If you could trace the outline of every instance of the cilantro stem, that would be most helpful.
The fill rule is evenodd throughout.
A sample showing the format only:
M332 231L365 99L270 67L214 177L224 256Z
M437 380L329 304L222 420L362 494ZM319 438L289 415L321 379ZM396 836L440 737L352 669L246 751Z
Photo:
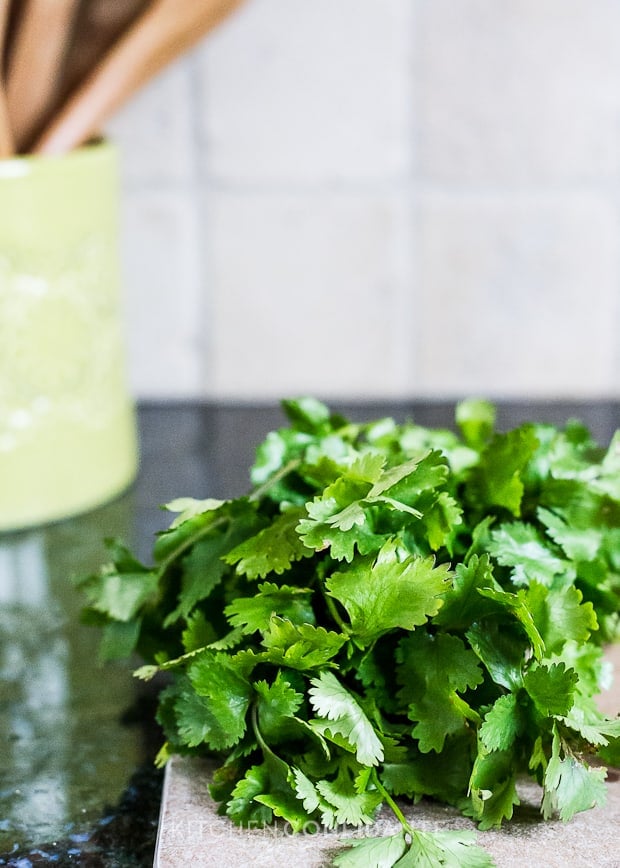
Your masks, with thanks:
M158 573L160 578L164 576L171 565L188 549L194 545L194 543L229 520L228 518L220 518L199 528L197 531L186 538L172 551L166 556L159 566Z
M349 634L349 628L342 619L338 611L334 600L324 592L322 585L323 596L328 610L333 619L339 627L341 631L347 635Z
M283 466L263 483L252 491L248 498L251 501L257 501L274 485L279 481L285 477L295 469L300 466L301 462L300 459L293 459Z
M258 720L257 707L254 702L251 707L250 714L251 723L254 734L257 741L260 747L263 751L267 746L263 739L258 726Z
M410 825L403 813L394 800L385 788L379 779L376 769L373 768L373 782L385 801L401 824L405 831L412 835L416 833Z

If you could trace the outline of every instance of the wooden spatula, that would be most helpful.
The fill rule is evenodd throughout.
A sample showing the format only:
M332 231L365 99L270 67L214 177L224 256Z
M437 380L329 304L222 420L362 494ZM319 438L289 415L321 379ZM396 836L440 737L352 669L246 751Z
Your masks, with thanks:
M5 53L4 49L5 43L5 38L8 21L10 0L0 0L0 160L9 157L14 153L14 146L7 106L3 74Z
M21 0L22 4L13 46L9 58L9 66L6 90L9 114L17 148L20 152L25 149L39 130L54 106L54 97L60 82L61 67L70 35L72 22L80 0Z
M42 154L61 154L86 141L97 132L105 120L142 85L183 52L194 44L238 6L244 0L155 0L116 43L93 72L77 90L34 146L34 152Z

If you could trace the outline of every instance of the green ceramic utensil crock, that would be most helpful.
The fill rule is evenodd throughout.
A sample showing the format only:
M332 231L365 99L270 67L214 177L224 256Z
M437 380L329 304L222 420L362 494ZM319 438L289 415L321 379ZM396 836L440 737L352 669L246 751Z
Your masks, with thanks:
M96 507L120 494L134 479L137 462L135 411L125 378L125 352L119 276L119 194L117 153L112 143L101 141L78 149L62 157L22 157L0 161L0 530L15 530L72 516Z

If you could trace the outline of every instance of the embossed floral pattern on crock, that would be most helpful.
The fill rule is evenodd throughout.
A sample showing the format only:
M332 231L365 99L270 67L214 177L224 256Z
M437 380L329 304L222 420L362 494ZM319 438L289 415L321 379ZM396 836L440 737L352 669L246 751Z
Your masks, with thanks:
M0 253L0 449L14 449L23 439L33 437L44 426L60 419L94 427L102 426L116 410L123 394L124 364L123 338L118 309L118 275L101 264L115 261L109 254L110 240L102 236L91 235L74 248L59 254L39 252L35 261L30 250L9 257Z

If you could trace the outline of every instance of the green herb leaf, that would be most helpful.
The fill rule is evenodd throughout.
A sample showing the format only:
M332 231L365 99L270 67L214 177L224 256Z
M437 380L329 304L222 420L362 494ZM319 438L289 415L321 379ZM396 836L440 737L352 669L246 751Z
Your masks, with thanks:
M99 575L82 582L81 586L94 610L103 613L115 621L128 622L132 620L144 605L154 599L158 589L157 575L129 557L129 553L117 544L116 553L116 561L102 568Z
M504 524L491 532L490 554L496 558L499 564L512 567L512 581L518 585L528 585L533 579L547 586L552 584L556 575L565 573L570 567L569 562L555 555L544 542L541 534L532 526L518 521Z
M314 555L313 549L306 547L296 532L296 527L305 511L302 507L293 507L286 510L269 525L225 554L223 559L227 564L236 565L238 572L250 579L263 578L272 573L281 574L287 571L293 562Z
M526 723L516 694L510 693L499 697L491 708L486 714L479 732L480 739L488 751L498 751L507 750L512 747L516 739L524 730Z
M469 494L473 501L479 504L483 503L493 507L502 507L518 517L520 513L524 489L522 473L527 463L532 457L538 444L533 428L526 425L504 434L496 434L481 454L480 462L473 472L469 485Z
M308 670L324 666L332 660L347 641L347 637L321 627L317 628L309 624L295 625L288 619L272 616L269 625L263 636L263 644L267 650L262 657L269 662L299 670Z
M376 810L382 801L382 796L377 790L357 792L355 786L348 773L346 767L342 767L338 775L333 781L321 780L317 783L316 788L323 799L331 808L331 813L336 825L350 825L356 827L364 825L369 825L373 822Z
M446 737L462 730L468 719L479 723L479 716L458 694L481 683L483 676L476 656L458 637L445 634L431 635L417 631L399 642L397 680L402 686L398 694L400 701L407 705L407 717L416 723L411 733L418 741L420 752L441 751Z
M350 619L352 636L363 645L369 644L388 631L399 627L406 630L412 630L440 610L442 603L441 596L447 589L450 576L448 564L435 565L433 557L424 558L415 556L402 557L398 545L390 540L383 547L374 561L366 561L344 572L336 572L327 579L326 586L330 594L344 606Z
M231 625L240 628L243 633L249 634L259 631L268 632L274 615L298 625L315 622L314 613L309 601L310 589L284 585L280 586L266 582L259 586L256 595L252 597L240 597L227 606L224 611Z
M544 792L542 804L543 817L550 818L556 811L562 820L569 821L575 813L587 810L597 805L605 805L607 796L605 785L606 770L602 768L590 768L571 755L561 758L561 748L559 736L556 729L554 732L552 756L547 767L544 780Z
M300 735L295 722L295 715L301 705L304 697L291 684L288 678L280 670L271 685L263 680L255 682L254 689L257 694L257 706L258 724L261 734L270 744L274 744L293 735Z
M396 835L348 841L342 841L343 844L347 843L348 849L335 857L332 863L337 868L370 868L391 868L396 865L401 857L407 850L407 845L404 832Z
M251 688L243 672L243 667L226 654L205 651L189 665L187 678L192 689L184 690L175 706L179 721L179 730L187 745L194 748L205 741L212 749L221 750L230 747L240 740L246 729L246 717L251 695Z
M326 671L311 680L312 686L309 691L310 702L316 712L326 723L327 729L332 733L343 736L354 749L359 762L365 765L374 766L384 758L383 746L372 725L355 698L338 680L332 672Z
M561 663L549 665L542 664L531 667L525 675L523 681L525 689L542 715L547 716L555 715L560 716L567 714L572 705L575 688L578 680L578 674Z

